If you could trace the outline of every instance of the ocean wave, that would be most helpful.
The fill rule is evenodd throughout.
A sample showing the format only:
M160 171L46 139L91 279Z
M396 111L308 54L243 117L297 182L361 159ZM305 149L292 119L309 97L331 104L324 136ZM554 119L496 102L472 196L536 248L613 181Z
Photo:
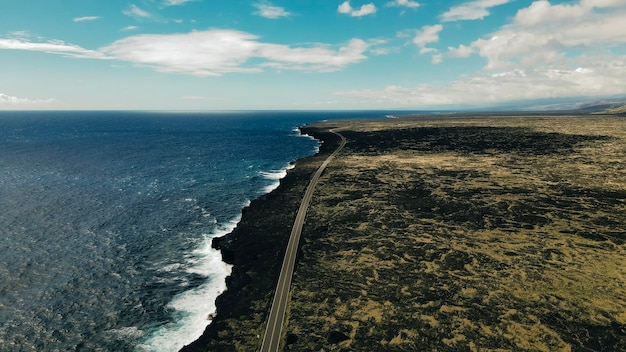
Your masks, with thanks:
M135 351L144 352L161 352L178 351L185 345L190 343L200 337L216 312L216 298L226 290L226 278L231 274L232 266L223 262L221 252L211 246L213 238L224 236L233 231L241 219L241 214L230 221L217 227L211 233L206 235L201 246L194 250L187 260L189 265L186 270L188 274L195 274L208 278L204 284L175 296L167 306L175 311L176 320L172 323L166 324L150 334L147 340L137 346ZM173 265L168 265L164 270L171 270ZM249 200L244 206L250 205Z
M304 133L303 134L300 128L295 128L291 131L295 132L297 137L304 137L312 140L317 141L317 142L314 148L314 152L315 154L319 153L321 143L323 143L321 141L314 138L314 137Z
M261 171L259 173L264 179L274 181L269 185L263 188L264 193L269 193L276 189L280 184L280 180L286 176L288 171L295 167L295 163L290 163L284 168L280 170L274 170L269 172Z
M241 214L230 221L216 227L212 233L205 236L204 242L187 257L186 273L199 275L207 278L207 282L193 289L184 292L178 295L167 305L176 312L177 319L173 322L159 328L155 331L142 343L136 346L136 352L161 352L178 351L185 345L191 343L202 335L207 325L211 323L212 318L216 311L215 303L218 296L226 290L226 277L230 275L232 266L223 262L221 252L211 246L213 238L224 236L234 230L241 219ZM291 163L279 170L263 171L257 172L261 177L274 182L263 188L263 193L269 193L278 187L281 179L285 177L288 171L295 167L295 163ZM161 269L168 272L181 266L170 264ZM242 208L248 207L252 203L248 200L243 204Z

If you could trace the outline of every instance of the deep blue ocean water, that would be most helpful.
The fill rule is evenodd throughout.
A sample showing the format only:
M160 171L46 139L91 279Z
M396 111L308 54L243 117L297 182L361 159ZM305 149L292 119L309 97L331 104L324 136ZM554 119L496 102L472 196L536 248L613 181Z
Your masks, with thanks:
M214 310L214 298L225 289L224 280L231 268L222 262L220 253L210 248L211 238L230 232L239 220L242 208L252 200L273 189L294 160L316 153L318 142L298 133L297 127L309 122L325 119L361 117L383 117L385 113L276 112L182 113L137 112L0 112L0 351L175 351L198 337L209 322L208 317Z

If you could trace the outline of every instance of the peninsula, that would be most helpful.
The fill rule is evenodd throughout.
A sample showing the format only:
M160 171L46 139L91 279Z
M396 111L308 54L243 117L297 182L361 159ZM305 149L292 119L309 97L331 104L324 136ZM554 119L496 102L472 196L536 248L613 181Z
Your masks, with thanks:
M218 298L218 313L201 338L183 351L259 351L278 276L295 216L312 174L341 141L331 130L341 133L348 142L322 174L315 189L303 228L280 350L289 351L432 351L593 351L626 350L626 130L626 118L617 116L507 116L422 116L377 120L326 121L303 127L302 131L324 141L318 155L300 160L275 191L251 203L236 230L213 243L234 266L226 292Z

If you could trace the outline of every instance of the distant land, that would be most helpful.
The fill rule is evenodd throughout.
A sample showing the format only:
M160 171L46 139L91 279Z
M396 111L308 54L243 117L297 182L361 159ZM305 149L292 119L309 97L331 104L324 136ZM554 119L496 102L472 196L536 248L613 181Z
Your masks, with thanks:
M595 113L600 114L615 114L617 115L622 114L626 114L626 104L622 103L618 103L606 108L606 109Z
M549 99L526 101L520 101L500 104L496 104L485 107L461 110L461 113L466 112L543 112L559 114L560 113L583 114L597 113L600 114L624 114L626 107L626 97L620 96L618 97L611 97L599 99L579 98L571 98Z
M626 351L626 129L626 117L596 113L622 114L624 104L600 102L579 107L574 114L444 114L425 116L399 116L378 120L327 121L304 126L302 131L324 141L318 155L298 161L277 190L251 203L235 232L214 242L234 268L226 292L219 298L217 315L202 337L184 351L258 351L283 253L298 205L311 174L340 141L329 130L336 130L348 140L347 145L328 167L315 190L302 235L281 351Z

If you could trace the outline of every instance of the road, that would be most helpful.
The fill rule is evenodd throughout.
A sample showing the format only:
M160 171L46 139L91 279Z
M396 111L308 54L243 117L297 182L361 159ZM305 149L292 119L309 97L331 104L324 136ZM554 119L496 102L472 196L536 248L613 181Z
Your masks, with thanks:
M329 131L337 135L341 138L341 142L338 148L325 160L312 177L306 190L301 203L295 220L287 247L275 294L267 324L266 330L260 352L275 352L279 349L285 314L288 302L289 294L298 248L301 232L309 205L316 185L321 175L327 166L346 144L346 140L344 136L332 130Z

